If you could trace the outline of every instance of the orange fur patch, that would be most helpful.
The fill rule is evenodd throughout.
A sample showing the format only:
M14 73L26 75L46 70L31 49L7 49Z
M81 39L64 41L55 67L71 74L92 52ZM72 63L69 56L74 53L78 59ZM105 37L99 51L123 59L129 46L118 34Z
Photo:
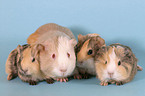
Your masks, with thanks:
M89 48L88 49L88 45L90 40L89 38L83 45L80 51L78 52L77 56L77 60L80 62L88 59L92 57L93 56L88 55L87 52Z
M34 43L38 40L36 39L40 36L38 34L32 33L27 40L27 43L30 44Z

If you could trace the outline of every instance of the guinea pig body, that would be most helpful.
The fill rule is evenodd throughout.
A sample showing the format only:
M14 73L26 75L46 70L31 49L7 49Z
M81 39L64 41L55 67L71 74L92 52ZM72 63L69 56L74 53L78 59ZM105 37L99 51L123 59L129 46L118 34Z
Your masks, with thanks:
M65 81L65 83L68 79L66 78L71 75L73 72L76 65L76 57L75 55L74 48L77 42L73 34L69 29L58 25L53 23L48 23L50 24L46 24L38 28L34 33L29 36L27 40L28 44L40 44L44 45L44 47L45 51L41 52L40 56L41 60L41 66L42 71L46 76L54 78L59 81Z
M95 60L96 69L96 73L101 82L100 84L103 86L109 85L107 84L109 83L116 83L116 85L123 85L123 84L131 81L134 77L136 73L138 68L137 67L137 59L130 48L126 46L119 44L113 44L111 45L106 47L102 47L98 52L96 55Z
M64 27L61 26L54 23L49 23L41 26L33 33L28 37L27 42L29 44L35 43L39 42L44 41L50 38L50 39L54 40L52 39L56 37L62 36L66 37L70 39L75 39L75 38L72 32L68 28Z
M104 39L103 39L97 34L89 34L85 36L84 36L80 34L79 36L78 34L78 43L76 47L77 63L77 69L82 76L82 78L88 78L89 75L96 75L95 63L94 62L95 50L97 50L103 46L105 46L105 42Z

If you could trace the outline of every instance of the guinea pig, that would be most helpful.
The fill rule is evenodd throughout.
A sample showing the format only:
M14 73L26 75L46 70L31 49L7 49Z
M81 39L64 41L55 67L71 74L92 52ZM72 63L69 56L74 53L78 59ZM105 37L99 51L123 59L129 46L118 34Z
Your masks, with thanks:
M43 80L43 76L39 67L39 63L37 60L37 63L34 57L33 59L31 52L35 52L34 51L30 46L31 45L25 44L27 45L20 46L20 45L10 53L6 63L6 73L8 74L7 79L7 80L11 80L17 77L18 76L22 81L27 82L31 85L36 85L38 81L42 81Z
M78 36L78 44L77 44L75 49L77 58L77 65L76 70L78 70L74 76L75 80L76 78L79 79L83 78L85 79L89 78L92 75L96 75L96 72L94 60L95 54L95 50L99 50L102 46L105 46L105 40L98 35L100 34L88 34L84 36L80 34Z
M102 47L99 51L96 52L95 60L96 70L96 74L97 74L100 81L101 81L100 85L105 86L106 86L111 83L111 84L122 85L125 83L130 82L134 77L137 71L138 70L136 69L141 70L143 69L139 66L137 66L137 59L131 49L127 46L116 43L106 47Z
M46 24L40 27L32 34L28 37L27 42L29 44L38 43L46 41L48 45L46 49L48 50L47 53L48 56L49 54L49 59L52 59L50 58L55 57L55 61L54 59L51 63L53 63L57 64L58 68L55 69L54 73L58 75L59 71L67 71L65 70L72 72L73 69L74 71L74 67L76 62L76 58L74 50L74 48L77 43L77 42L73 34L69 29L53 23L48 23L50 24ZM47 67L44 66L50 66L46 63L46 65L42 66L42 67L45 72L43 73L47 74ZM58 78L57 81L65 81L65 82L69 79L62 77L64 78ZM47 62L47 60L44 60L41 62Z

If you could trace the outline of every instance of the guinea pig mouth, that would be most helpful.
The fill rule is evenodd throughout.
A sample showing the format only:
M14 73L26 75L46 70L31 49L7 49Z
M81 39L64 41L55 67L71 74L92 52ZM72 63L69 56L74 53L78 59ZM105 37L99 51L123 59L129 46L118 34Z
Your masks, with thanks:
M84 65L84 62L77 62L77 66L80 67Z
M59 76L62 77L64 77L68 76L67 72L60 72Z
M65 73L62 73L62 76L65 76Z

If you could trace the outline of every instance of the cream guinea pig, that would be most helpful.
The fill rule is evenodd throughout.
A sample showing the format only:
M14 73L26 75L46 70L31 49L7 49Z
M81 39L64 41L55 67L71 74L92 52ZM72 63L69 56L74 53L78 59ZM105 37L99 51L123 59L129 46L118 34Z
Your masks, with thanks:
M34 86L36 82L40 80L46 80L51 83L53 83L53 80L56 80L61 82L65 81L64 82L68 81L68 79L67 77L72 75L76 65L76 58L74 50L74 48L77 42L74 36L70 30L66 28L53 23L49 23L51 24L47 24L40 27L32 34L31 34L27 40L30 45L30 47L24 50L22 54L23 54L23 58L21 62L21 65L23 65L22 69L26 71L27 70L31 74L28 75L32 75L31 73L35 73L36 72L40 70L41 75L37 76L39 73L39 72L35 74L34 78L29 80L23 80L26 81L31 81L35 82L34 84ZM9 75L12 73L7 71L8 75L8 79L9 79ZM11 69L11 67L6 67L6 70ZM11 65L11 61L9 64L5 64L8 66ZM40 65L36 67L35 67L31 65ZM36 77L40 77L43 79L38 78ZM32 61L32 60L36 60L33 62ZM37 63L35 64L31 64L34 63ZM8 60L9 62L9 57ZM31 60L31 63L30 62Z
M83 78L86 79L90 77L92 75L94 75L95 77L96 73L95 65L94 61L95 55L95 51L102 47L103 46L105 46L105 40L98 35L100 34L88 34L84 36L80 34L78 36L78 44L77 44L75 49L77 58L77 65L76 70L79 70L77 71L79 72L75 71L76 73L74 75L75 80L76 78L79 79Z
M117 85L123 85L123 84L131 81L134 77L137 71L138 70L136 69L141 70L143 69L139 66L137 66L137 59L130 48L127 46L126 46L119 44L113 44L111 45L106 47L102 47L99 51L96 52L95 62L96 68L96 73L101 82L100 85L105 86L106 86L111 83L115 83Z
M55 61L51 62L54 64L57 64L58 67L61 67L56 69L54 71L55 74L56 72L57 76L60 72L60 70L68 72L68 71L72 72L72 69L73 71L75 66L76 60L76 55L75 57L74 47L77 43L77 42L73 34L68 28L64 27L61 26L54 23L49 23L44 25L43 25L40 27L32 34L28 37L27 42L29 44L35 44L40 43L45 41L45 42L47 45L46 50L48 50L47 55L49 55L48 59L49 58L55 57ZM65 75L65 77L61 78L57 78L57 81L61 81L61 82L65 81L66 82L68 80ZM44 66L47 66L47 63L43 66L44 68L44 73L48 74L47 73L47 67ZM48 61L44 59L43 61L45 62L48 62ZM69 69L67 68L70 67Z

